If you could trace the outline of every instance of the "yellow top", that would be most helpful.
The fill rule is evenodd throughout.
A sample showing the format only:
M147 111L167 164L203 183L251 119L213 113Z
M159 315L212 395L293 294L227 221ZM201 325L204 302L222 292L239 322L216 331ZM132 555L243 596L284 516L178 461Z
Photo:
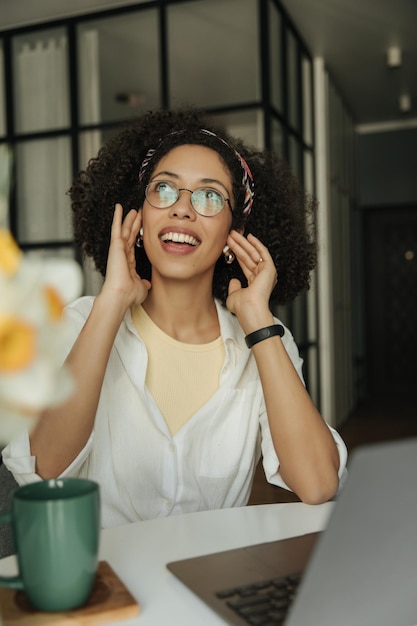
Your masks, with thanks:
M146 375L146 384L166 421L172 436L203 406L219 387L220 372L225 358L224 342L220 336L212 342L204 344L189 344L178 341L166 334L154 323L141 306L132 310L132 320L146 346L148 353L148 365Z

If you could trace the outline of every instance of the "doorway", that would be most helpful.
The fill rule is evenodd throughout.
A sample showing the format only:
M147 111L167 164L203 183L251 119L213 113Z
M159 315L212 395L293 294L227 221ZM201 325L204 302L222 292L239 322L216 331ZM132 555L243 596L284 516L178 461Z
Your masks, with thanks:
M417 207L390 207L364 210L364 237L366 329L366 357L368 380L368 390L371 394L392 393L415 393L417 386Z

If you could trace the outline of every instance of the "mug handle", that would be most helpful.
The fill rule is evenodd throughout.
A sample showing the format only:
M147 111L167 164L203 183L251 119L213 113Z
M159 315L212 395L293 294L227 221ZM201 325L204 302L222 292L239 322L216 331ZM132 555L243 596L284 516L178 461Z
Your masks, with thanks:
M24 588L22 579L19 574L15 576L0 576L0 587L4 587L12 589L22 590ZM12 521L12 513L9 511L0 513L0 524L10 524Z

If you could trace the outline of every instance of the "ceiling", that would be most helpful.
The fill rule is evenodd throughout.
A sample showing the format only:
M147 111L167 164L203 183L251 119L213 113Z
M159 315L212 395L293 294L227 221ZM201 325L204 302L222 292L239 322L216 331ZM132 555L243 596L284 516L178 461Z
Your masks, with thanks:
M324 58L337 86L351 108L356 124L366 124L380 122L405 122L417 119L417 0L281 0L313 56L320 56ZM392 46L398 46L402 52L402 65L393 69L387 66L387 49ZM407 114L399 111L398 99L402 94L409 94L411 101L411 109Z
M388 123L399 125L416 125L417 119L417 0L281 0L313 56L320 56L324 58L335 84L351 110L356 124L361 125ZM0 0L0 28L6 29L59 17L100 10L120 5L135 4L134 0L62 0L58 3L54 0ZM387 67L387 49L392 46L400 47L402 62L400 67L391 68ZM399 111L399 97L407 94L411 102L411 109L407 112Z

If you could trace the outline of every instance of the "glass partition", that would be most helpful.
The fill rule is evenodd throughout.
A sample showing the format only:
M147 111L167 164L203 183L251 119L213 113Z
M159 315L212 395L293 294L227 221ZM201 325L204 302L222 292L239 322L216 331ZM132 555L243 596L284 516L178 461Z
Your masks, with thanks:
M314 166L313 155L310 150L304 150L304 188L308 194L313 195L315 190L314 179Z
M20 133L36 132L66 127L70 124L69 93L68 49L66 31L62 28L38 31L14 37L13 42L14 86L15 118L16 131Z
M3 44L0 40L0 136L4 136L6 133L6 116L5 87L5 77L3 48Z
M66 193L71 183L70 140L64 136L59 138L35 140L17 144L16 159L18 185L17 190L17 196L19 208L18 215L18 238L21 243L30 243L54 241L70 241L72 237L72 231L68 209L68 200Z
M283 79L282 56L282 25L281 16L274 3L270 2L269 7L269 36L270 48L269 52L270 80L270 93L271 103L279 112L283 112Z
M271 124L271 148L276 154L282 158L286 157L285 140L285 130L282 123L278 120L273 118Z
M28 250L25 254L26 257L30 259L36 259L36 260L40 258L44 259L53 258L59 258L70 259L75 260L75 253L74 249L69 247L65 247L43 248L42 247L31 250Z
M263 133L263 113L261 109L257 109L252 111L239 111L231 113L220 114L213 116L219 124L227 129L232 135L241 139L245 142L261 150L264 144Z
M296 342L299 347L306 342L307 336L306 300L306 292L303 292L293 301L292 306L291 327L291 331L294 336Z
M313 142L313 113L312 90L312 64L310 59L303 55L302 62L302 93L303 115L303 138L307 145L311 146Z
M217 107L245 102L252 102L260 98L260 82L258 20L258 12L257 3L250 0L203 0L195 2L181 3L168 6L168 44L170 105L193 104L202 108Z
M80 133L79 140L79 169L85 169L90 159L96 156L99 150L102 145L102 130L93 130Z
M290 135L289 140L289 156L288 161L291 168L296 177L303 183L302 161L301 157L302 147L300 143L294 135Z
M85 22L79 25L77 32L77 38L79 62L79 105L81 122L85 124L123 120L134 117L148 109L161 106L160 83L160 48L158 26L158 13L156 9L149 9Z
M4 175L0 198L0 228L10 228L10 204L8 194L10 186L10 170L9 145L0 142L0 171Z
M298 130L300 129L300 121L299 117L300 103L299 76L298 51L297 41L292 31L288 30L287 33L287 64L288 86L288 115L291 126Z

